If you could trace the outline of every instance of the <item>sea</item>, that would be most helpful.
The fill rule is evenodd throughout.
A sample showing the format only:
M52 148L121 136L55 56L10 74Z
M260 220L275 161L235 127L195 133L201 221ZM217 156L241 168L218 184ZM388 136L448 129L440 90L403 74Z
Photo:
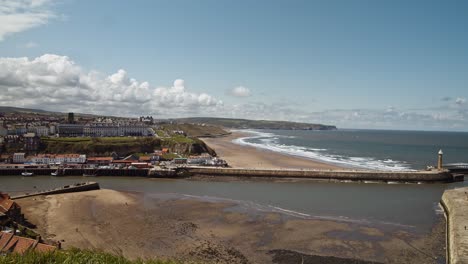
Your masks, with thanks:
M249 135L235 140L234 143L251 146L284 154L291 155L351 168L381 170L401 171L425 169L429 166L435 166L437 162L439 149L443 151L444 163L468 163L468 132L406 131L341 129L339 130L318 131L300 130L240 130Z

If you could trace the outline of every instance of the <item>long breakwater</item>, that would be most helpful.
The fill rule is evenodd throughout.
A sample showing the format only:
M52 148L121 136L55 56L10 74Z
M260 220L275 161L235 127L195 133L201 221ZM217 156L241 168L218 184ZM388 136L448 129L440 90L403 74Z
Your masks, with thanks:
M220 177L231 176L249 178L249 177L270 178L298 178L307 179L353 181L416 182L452 182L458 179L453 174L446 170L416 171L396 171L346 170L312 170L278 169L254 169L234 168L200 167L184 166L170 169L105 169L64 169L60 170L39 168L27 170L35 175L50 175L54 172L58 176L111 176L142 177L181 178L199 175L206 176L215 176ZM23 169L1 169L0 176L7 176L22 175Z

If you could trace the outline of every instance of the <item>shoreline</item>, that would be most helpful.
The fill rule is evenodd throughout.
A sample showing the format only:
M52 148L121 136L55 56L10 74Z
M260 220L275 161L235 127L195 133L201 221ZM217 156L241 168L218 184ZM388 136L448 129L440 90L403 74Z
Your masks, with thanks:
M350 223L337 220L317 219L304 219L281 213L242 208L234 201L211 201L182 195L132 192L124 192L105 189L102 190L25 198L18 201L22 208L27 219L37 225L37 231L46 239L62 241L63 248L75 247L101 250L120 254L131 259L155 257L193 261L224 263L296 263L298 259L305 259L307 263L434 263L443 255L442 247L445 227L442 219L436 223L430 233L418 234L404 228L395 226L385 228L377 224L367 223Z
M250 146L241 145L233 143L233 140L250 135L250 134L236 131L231 131L231 134L225 136L213 138L201 138L210 148L214 149L219 157L227 161L230 166L234 168L246 168L269 169L311 169L334 170L353 169L348 167L332 164L303 157L290 155L269 150L261 149Z

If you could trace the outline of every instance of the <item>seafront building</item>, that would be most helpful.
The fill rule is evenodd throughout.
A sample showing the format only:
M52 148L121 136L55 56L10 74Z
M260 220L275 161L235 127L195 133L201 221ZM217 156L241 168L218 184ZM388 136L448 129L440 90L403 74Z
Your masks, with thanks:
M152 135L150 128L144 124L138 123L133 124L129 123L124 124L120 123L93 123L84 125L84 136L97 137L101 137L124 136L148 136Z
M60 137L78 137L82 136L87 137L104 137L127 136L150 136L154 135L154 131L149 127L143 124L139 123L107 123L103 122L99 123L95 122L96 123L80 124L58 124L58 133Z
M86 155L82 154L56 154L58 155L50 154L40 154L32 157L31 158L31 162L37 164L82 164L86 163Z
M13 163L24 163L25 161L25 157L26 153L14 153L12 159Z

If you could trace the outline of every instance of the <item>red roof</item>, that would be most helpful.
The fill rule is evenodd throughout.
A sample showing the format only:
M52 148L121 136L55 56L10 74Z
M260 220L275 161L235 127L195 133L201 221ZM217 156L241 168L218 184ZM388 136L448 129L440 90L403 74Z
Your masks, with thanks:
M55 246L47 245L48 244L39 243L35 248L36 251L41 252L48 252L53 251L57 248Z
M13 234L2 232L0 232L0 251L4 250L3 249L7 244L13 236Z
M111 157L90 157L86 159L89 161L111 161L114 159Z
M142 156L138 159L141 161L151 161L151 156Z
M37 240L32 239L23 237L16 236L12 234L4 232L0 232L0 252L12 252L21 254L28 250L33 249L39 252L45 252L54 251L57 247L41 243Z
M13 249L13 252L16 253L22 254L23 253L27 250L31 248L36 242L37 241L29 238L22 237L18 237L18 240L16 244Z
M132 164L130 163L138 162L137 160L113 160L112 163L127 163Z
M6 246L1 250L5 252L6 251L13 251L15 245L18 241L20 239L16 236L15 236L11 237L11 238L6 245Z
M12 207L20 207L12 200L11 200L8 194L0 193L0 212L5 213L9 211Z

